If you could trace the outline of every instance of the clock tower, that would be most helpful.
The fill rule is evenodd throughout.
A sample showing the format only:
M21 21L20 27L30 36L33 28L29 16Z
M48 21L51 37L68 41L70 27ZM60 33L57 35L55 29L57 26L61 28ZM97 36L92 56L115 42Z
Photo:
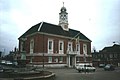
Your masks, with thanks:
M59 14L59 24L63 29L64 30L68 31L69 30L68 25L68 13L65 11L67 11L65 7L64 8L64 4L63 2L63 6L60 11L61 11Z

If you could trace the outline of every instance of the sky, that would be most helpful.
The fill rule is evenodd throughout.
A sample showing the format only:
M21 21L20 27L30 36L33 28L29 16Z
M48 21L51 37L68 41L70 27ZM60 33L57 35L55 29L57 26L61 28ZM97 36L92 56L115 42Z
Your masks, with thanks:
M60 10L63 5L63 1L64 3L65 8L66 7L68 14L68 18L69 28L73 29L78 30L88 37L91 41L92 40L91 46L91 50L95 47L96 50L98 51L102 49L107 46L112 46L114 41L115 42L118 44L120 44L120 0L0 0L0 51L4 51L2 52L8 53L9 51L14 49L14 47L18 47L19 43L18 38L32 26L38 23L43 21L46 22L58 25L59 23L59 16Z

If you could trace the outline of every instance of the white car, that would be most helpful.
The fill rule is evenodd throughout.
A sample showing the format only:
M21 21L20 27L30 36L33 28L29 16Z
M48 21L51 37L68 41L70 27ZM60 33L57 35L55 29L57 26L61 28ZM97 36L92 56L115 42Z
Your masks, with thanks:
M78 70L80 72L95 72L96 68L94 67L89 64L77 64L76 66L76 70Z

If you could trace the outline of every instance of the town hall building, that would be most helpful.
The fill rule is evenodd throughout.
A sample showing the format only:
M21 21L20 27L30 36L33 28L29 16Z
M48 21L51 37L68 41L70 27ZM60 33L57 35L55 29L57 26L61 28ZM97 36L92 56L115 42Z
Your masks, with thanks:
M59 16L59 24L57 25L45 22L41 22L31 27L31 28L18 38L19 40L19 47L20 59L24 59L29 60L29 62L28 64L36 65L40 66L44 65L45 67L49 66L50 67L65 67L63 66L74 67L76 64L81 63L88 63L92 64L91 47L91 40L89 39L83 34L80 31L72 29L69 28L68 17L67 9L63 6L60 11ZM74 25L73 27L75 27Z

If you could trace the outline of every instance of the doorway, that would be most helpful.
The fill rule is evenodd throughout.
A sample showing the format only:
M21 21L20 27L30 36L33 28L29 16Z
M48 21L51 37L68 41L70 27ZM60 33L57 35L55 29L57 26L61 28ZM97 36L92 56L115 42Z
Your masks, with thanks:
M70 56L70 66L73 66L73 58L74 57Z

